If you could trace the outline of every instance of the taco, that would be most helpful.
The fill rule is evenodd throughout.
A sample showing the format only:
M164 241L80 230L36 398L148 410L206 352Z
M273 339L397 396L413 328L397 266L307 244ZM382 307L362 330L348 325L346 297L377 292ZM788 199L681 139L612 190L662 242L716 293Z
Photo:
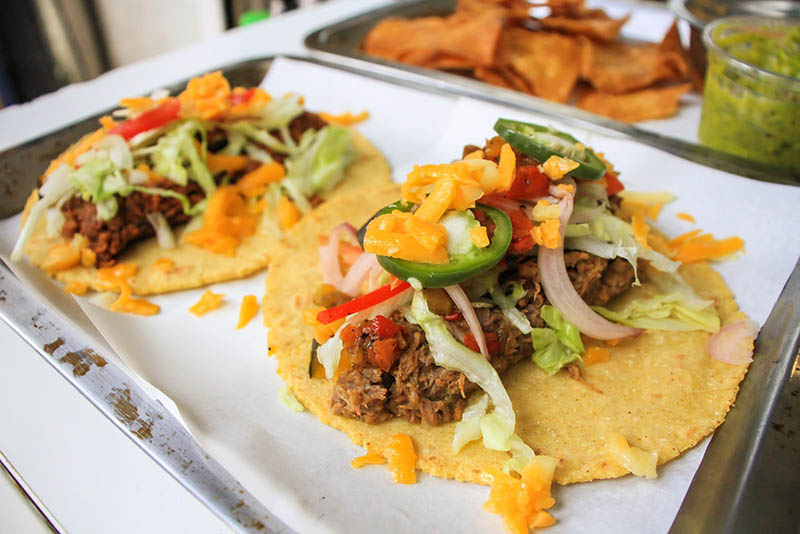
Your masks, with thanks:
M302 97L292 94L274 98L260 88L231 87L221 73L215 72L191 80L184 91L173 98L163 91L148 97L122 99L121 122L105 116L100 129L84 137L53 161L26 205L21 234L11 258L18 262L25 254L32 263L71 287L109 289L108 280L98 279L98 270L116 269L111 277L123 274L133 294L157 294L242 277L266 267L276 245L301 218L328 199L344 191L391 181L388 164L376 148L352 129L326 122L320 115L304 110Z
M720 276L703 261L683 264L673 259L664 239L643 223L640 206L629 223L619 194L623 188L612 168L600 156L560 131L501 119L495 127L501 134L482 147L466 146L463 159L452 164L416 166L403 185L375 189L368 195L344 195L299 223L306 235L319 235L319 242L288 242L269 269L263 306L271 353L278 359L278 372L301 403L325 423L345 431L355 443L373 451L386 451L397 434L409 434L417 452L416 467L437 476L494 485L502 478L501 471L523 473L534 458L549 458L549 476L560 485L633 473L654 476L656 467L696 444L721 423L734 400L753 348L753 330Z

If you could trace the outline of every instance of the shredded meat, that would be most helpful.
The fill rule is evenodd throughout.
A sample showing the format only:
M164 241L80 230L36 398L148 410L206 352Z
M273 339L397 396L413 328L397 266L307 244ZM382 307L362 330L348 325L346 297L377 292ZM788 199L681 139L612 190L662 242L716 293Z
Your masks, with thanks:
M352 362L352 368L342 374L335 382L331 398L333 413L371 423L381 422L396 416L411 422L433 425L460 420L469 394L478 388L461 373L445 369L435 364L422 330L419 326L408 323L400 312L396 312L389 318L400 327L394 338L397 355L388 371L372 363L369 355L375 340L368 331L369 320L355 326L355 341L344 344ZM570 251L565 255L569 276L577 290L589 304L603 304L629 287L633 280L633 270L627 262L615 260L611 262L584 252ZM517 362L531 356L533 349L529 338L510 323L499 309L494 307L475 309L483 331L497 334L499 350L489 356L489 361L501 375ZM530 256L509 264L498 280L508 294L514 281L520 283L527 292L517 305L535 327L546 326L540 315L542 306L548 303L541 287L536 256ZM470 329L462 317L447 323L457 337L463 339ZM452 311L445 303L437 302L436 306L440 315ZM443 300L442 292L426 291L426 296L435 296L434 301Z
M154 235L154 230L147 218L148 213L161 213L172 227L187 223L190 217L184 213L179 200L172 198L138 192L134 192L125 197L118 197L118 210L114 217L104 222L98 218L96 206L78 196L72 196L61 208L66 220L62 228L62 235L69 240L76 233L80 233L87 238L89 247L97 254L97 267L109 267L115 264L119 255L131 244ZM305 131L309 129L319 130L328 124L316 114L305 112L290 123L289 130L295 142L299 141ZM163 180L150 185L184 194L193 205L203 199L205 195L201 187L196 182L190 182L184 187L168 180ZM219 150L227 144L227 140L219 130L211 130L208 141L210 149ZM283 162L285 156L266 147L262 146L276 161ZM234 180L261 164L254 162L238 175ZM276 130L273 134L280 135Z

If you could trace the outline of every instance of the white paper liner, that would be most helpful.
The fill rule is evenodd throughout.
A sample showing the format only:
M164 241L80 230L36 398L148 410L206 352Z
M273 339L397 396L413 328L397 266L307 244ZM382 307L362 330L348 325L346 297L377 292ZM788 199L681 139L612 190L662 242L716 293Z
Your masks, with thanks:
M163 308L158 316L146 318L111 313L77 298L84 312L130 369L175 401L188 426L201 445L274 513L299 532L500 532L500 519L480 509L488 494L487 487L442 480L422 474L415 486L393 485L384 466L352 470L348 461L364 452L341 433L323 425L307 412L293 413L278 401L277 391L283 384L275 372L275 361L266 356L266 338L260 314L244 330L234 330L242 297L247 294L263 295L264 273L246 279L212 286L214 292L226 294L224 307L198 319L186 311L204 290L184 291L151 299ZM800 189L751 181L699 166L642 145L563 127L608 156L622 173L622 180L630 190L671 190L679 199L664 208L657 226L672 236L699 227L721 237L738 235L745 239L747 253L737 261L718 265L743 310L762 324L792 269L800 248L796 232L800 225ZM537 121L536 117L465 99L458 101L416 92L321 67L277 59L263 85L275 95L291 90L306 96L308 109L335 112L370 110L371 119L358 128L388 156L399 181L414 163L444 162L459 158L463 144L483 142L498 116ZM656 481L631 477L555 488L556 507L552 510L559 522L547 532L667 532L705 449L707 441L662 468ZM0 255L6 260L18 230L18 217L0 222ZM689 212L698 219L695 226L676 219L678 211ZM43 277L24 264L16 269L25 276Z

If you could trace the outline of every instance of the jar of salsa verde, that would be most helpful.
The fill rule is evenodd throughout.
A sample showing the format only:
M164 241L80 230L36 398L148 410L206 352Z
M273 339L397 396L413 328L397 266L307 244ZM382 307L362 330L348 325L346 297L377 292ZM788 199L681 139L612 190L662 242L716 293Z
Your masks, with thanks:
M750 159L775 165L800 174L800 19L773 19L762 17L729 17L716 20L705 28L703 38L708 54L708 63L699 133L701 142L714 148Z

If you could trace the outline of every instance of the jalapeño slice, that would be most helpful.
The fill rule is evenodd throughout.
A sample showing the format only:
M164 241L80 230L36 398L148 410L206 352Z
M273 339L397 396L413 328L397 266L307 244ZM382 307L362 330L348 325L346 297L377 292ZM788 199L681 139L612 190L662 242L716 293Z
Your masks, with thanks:
M552 128L539 125L506 119L498 119L494 126L494 130L515 149L543 163L552 155L568 158L579 163L579 167L569 173L577 178L589 180L599 180L606 173L606 166L589 148L584 146L576 139L568 134Z
M424 288L440 288L459 283L482 273L494 267L504 256L509 246L512 235L511 221L503 211L483 204L477 204L477 207L491 219L495 226L493 236L489 245L482 248L474 247L467 253L451 255L448 262L444 264L430 264L377 255L377 259L382 268L400 279L407 281L411 278L419 280ZM375 214L373 218L396 210L409 211L415 205L401 200L387 206ZM367 224L358 231L358 237L363 247L363 239Z

